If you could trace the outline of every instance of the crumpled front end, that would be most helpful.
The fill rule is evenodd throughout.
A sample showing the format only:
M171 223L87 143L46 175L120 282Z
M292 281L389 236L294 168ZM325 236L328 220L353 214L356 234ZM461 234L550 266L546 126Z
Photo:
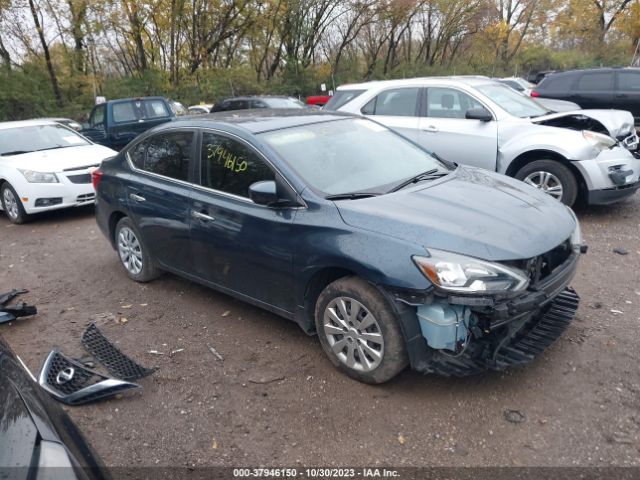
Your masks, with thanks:
M509 263L527 273L531 282L525 291L515 296L461 295L454 293L446 294L436 289L428 293L389 291L398 306L412 368L423 373L434 373L446 376L464 376L476 374L489 370L503 370L512 366L530 363L562 335L573 319L579 306L579 297L569 285L575 274L579 257L587 248L573 245L570 239L551 250L536 257Z

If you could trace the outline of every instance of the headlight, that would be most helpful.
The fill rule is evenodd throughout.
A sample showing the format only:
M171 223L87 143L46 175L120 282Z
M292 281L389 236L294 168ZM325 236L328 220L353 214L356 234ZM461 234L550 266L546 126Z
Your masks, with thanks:
M581 249L583 242L581 233L581 229L579 221L577 217L571 208L567 206L567 208L574 219L576 223L576 227L571 235L570 240L571 245L574 250L579 253Z
M22 170L18 169L23 175L28 182L33 183L59 183L57 176L53 173L47 173L37 172L29 170Z
M529 280L525 273L519 270L502 265L448 252L428 248L431 257L414 256L413 260L425 276L435 285L444 290L467 294L482 293L505 293L522 291L528 286Z
M600 151L606 150L614 146L618 142L611 137L607 135L586 130L582 131L582 132L584 138L596 149Z

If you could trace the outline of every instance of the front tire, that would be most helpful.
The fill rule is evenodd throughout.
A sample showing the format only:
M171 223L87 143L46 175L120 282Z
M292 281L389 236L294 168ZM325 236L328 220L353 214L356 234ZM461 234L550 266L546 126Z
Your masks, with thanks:
M141 236L134 224L128 217L123 217L117 224L115 230L115 241L116 247L121 263L129 277L135 281L143 283L150 281L158 277L161 273L153 261L146 247L142 241Z
M320 295L316 303L315 316L316 329L323 349L333 364L349 376L364 383L375 384L386 382L401 372L409 364L404 340L394 311L380 292L373 286L361 279L353 276L339 279L328 285Z
M17 193L9 183L4 183L0 191L0 198L2 202L2 208L6 215L13 224L22 224L28 221L29 216L28 216Z
M550 195L568 206L572 206L576 201L578 193L578 183L575 176L567 166L563 165L560 161L543 159L534 161L526 164L515 174L515 178L524 182Z

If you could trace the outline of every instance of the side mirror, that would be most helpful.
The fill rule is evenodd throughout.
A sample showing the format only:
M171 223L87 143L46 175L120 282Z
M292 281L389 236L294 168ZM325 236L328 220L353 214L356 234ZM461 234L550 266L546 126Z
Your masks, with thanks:
M478 107L476 108L472 108L466 111L465 118L468 119L479 120L483 122L488 122L494 119L491 114L488 110L483 107Z
M278 199L276 182L272 180L268 181L261 181L253 183L249 188L249 198L255 203L259 205L270 205L276 203Z

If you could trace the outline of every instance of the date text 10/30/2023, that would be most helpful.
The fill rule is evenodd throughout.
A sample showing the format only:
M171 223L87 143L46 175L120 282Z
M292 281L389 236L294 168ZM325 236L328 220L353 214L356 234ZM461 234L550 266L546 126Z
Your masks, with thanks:
M396 470L385 468L309 468L302 469L288 468L237 468L233 470L233 476L237 478L245 477L250 478L335 478L400 478L400 473Z

